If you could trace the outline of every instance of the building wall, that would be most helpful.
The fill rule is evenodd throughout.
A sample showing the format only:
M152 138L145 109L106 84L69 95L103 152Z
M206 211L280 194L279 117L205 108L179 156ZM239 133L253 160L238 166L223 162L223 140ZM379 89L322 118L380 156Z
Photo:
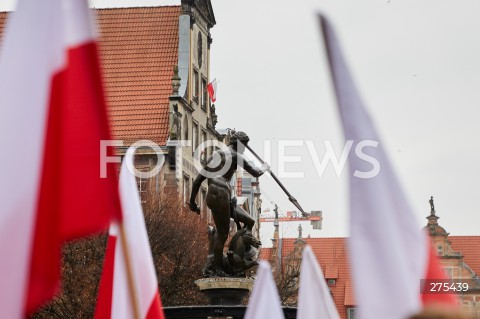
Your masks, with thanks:
M254 177L243 169L239 168L238 169L232 178L231 185L234 192L232 195L245 200L242 205L243 209L249 213L251 217L255 220L255 224L252 231L255 237L259 238L261 204L260 191L260 184L257 178Z
M459 294L460 303L462 308L470 315L475 318L480 318L480 280L477 274L464 261L464 257L461 251L456 251L452 248L448 233L443 228L439 226L435 219L429 223L436 227L430 227L430 236L432 244L439 257L442 268L444 269L449 278L463 282L468 283L470 288L469 292Z
M171 79L167 77L166 81L171 82L171 95L169 101L169 121L168 126L169 137L165 145L161 145L161 152L165 157L165 164L160 174L145 181L139 181L139 187L164 191L165 187L184 196L184 201L188 200L193 181L201 167L195 166L194 153L200 144L209 140L217 141L222 137L216 132L212 118L211 104L206 87L210 80L210 29L215 23L211 6L210 1L203 1L200 9L195 6L200 2L194 2L182 0L181 13L178 19L178 48L171 48L178 51L178 71ZM142 163L141 170L149 171L148 163L156 163L156 155L152 152L137 153L137 162ZM197 202L200 206L204 206L206 191L206 182L202 187L197 198ZM210 148L198 155L200 160L198 164L203 164L213 150ZM121 154L126 150L120 149ZM177 88L174 83L178 82ZM177 76L178 80L173 79Z
M348 253L346 245L347 238L303 238L304 242L311 246L318 261L322 268L339 314L342 319L346 319L354 311L356 304L354 297L354 289L348 263ZM453 279L461 279L469 284L471 289L469 293L459 294L461 308L473 318L480 318L480 286L475 286L475 282L479 282L479 276L465 261L462 252L453 250L448 235L445 230L437 225L435 235L429 234L434 246L442 245L443 254L439 254L441 266ZM289 256L294 254L299 238L279 238L278 233L274 237L274 244L272 248L261 248L261 258L269 260L274 269L286 269ZM471 243L480 248L480 236L454 236L457 246L462 249L462 239L472 239Z
M188 40L189 51L187 60L179 53L179 70L188 70L182 75L187 77L185 91L180 90L178 95L173 94L170 103L171 116L176 118L177 123L179 123L178 136L172 136L171 143L175 149L175 165L170 165L167 174L174 174L177 184L179 193L189 197L191 186L201 167L212 153L212 148L198 149L201 144L208 141L217 141L222 138L215 130L212 118L211 103L206 88L211 79L209 74L210 64L210 45L211 41L209 21L204 18L205 13L200 12L196 7L192 7L180 17L180 21L189 21L189 23L180 23L180 44ZM205 181L196 199L200 206L204 206L207 185ZM188 141L190 145L174 143L180 140Z

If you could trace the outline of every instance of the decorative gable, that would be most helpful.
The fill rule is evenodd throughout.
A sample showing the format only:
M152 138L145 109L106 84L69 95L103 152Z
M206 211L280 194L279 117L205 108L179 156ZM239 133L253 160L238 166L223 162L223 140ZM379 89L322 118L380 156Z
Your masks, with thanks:
M201 17L206 22L206 26L208 29L213 27L216 23L211 2L210 0L182 0L182 14L190 14L195 12L198 16L193 15L197 19ZM192 10L195 8L197 10Z

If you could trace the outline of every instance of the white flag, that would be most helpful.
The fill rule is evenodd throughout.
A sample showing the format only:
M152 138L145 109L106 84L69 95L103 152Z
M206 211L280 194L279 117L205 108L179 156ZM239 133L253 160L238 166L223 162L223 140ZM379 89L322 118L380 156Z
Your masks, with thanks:
M333 30L324 17L320 17L327 53L345 136L347 140L353 140L355 144L355 154L349 155L350 221L351 236L349 242L350 259L352 267L359 318L364 319L403 319L419 311L423 305L420 295L420 280L436 273L436 280L442 274L436 257L431 254L431 247L425 233L421 232L411 208L399 184L372 122L361 101L342 55ZM435 295L439 302L455 304L455 297L448 295Z
M278 292L274 281L269 263L265 261L261 261L258 267L254 286L245 315L244 319L283 319L284 316Z
M123 161L120 176L120 197L123 214L123 220L130 261L136 300L141 318L158 319L164 318L158 289L158 285L151 251L135 176L129 169L127 163L133 163L134 149L129 148ZM118 223L113 223L110 228L108 244L95 315L95 319L123 319L134 318L129 285L128 284L125 255L122 246L121 232Z
M297 318L300 319L341 319L340 318L327 285L320 266L317 261L311 248L308 244L303 251L303 255L300 274L300 284L298 298L298 303Z

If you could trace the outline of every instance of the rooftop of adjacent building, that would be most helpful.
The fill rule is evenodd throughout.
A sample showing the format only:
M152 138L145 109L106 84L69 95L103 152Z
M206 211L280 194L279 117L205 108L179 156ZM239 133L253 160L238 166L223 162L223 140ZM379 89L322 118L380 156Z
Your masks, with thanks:
M106 95L109 111L113 125L112 129L114 137L129 143L142 139L149 139L160 145L165 145L168 137L169 121L169 97L172 93L172 79L174 68L178 63L179 19L181 11L180 6L163 6L156 7L120 8L96 10L100 35L99 42L101 60L104 72Z
M274 262L280 260L284 262L286 256L292 252L297 244L307 244L311 246L322 269L332 294L337 309L342 309L355 305L353 290L352 280L349 268L349 264L347 246L347 237L305 238L302 235L302 230L299 226L297 238L291 237L290 238L274 237L274 246L270 248L261 248L260 258ZM430 236L443 236L447 238L452 249L459 256L463 256L464 263L476 274L480 275L480 236L449 236L445 229L438 224L438 217L435 212L433 202L433 198L431 198L431 211L427 218L428 222L424 228L428 230ZM346 312L340 312L341 319L346 318Z
M318 262L324 271L324 274L338 310L348 306L354 306L355 302L353 293L351 276L349 271L347 245L346 244L347 238L343 237L335 238L304 238L303 241L312 247ZM280 238L278 247L281 249L277 252L277 258L283 258L293 251L298 238ZM263 248L261 251L260 259L272 260L273 248ZM341 314L342 318L346 317Z

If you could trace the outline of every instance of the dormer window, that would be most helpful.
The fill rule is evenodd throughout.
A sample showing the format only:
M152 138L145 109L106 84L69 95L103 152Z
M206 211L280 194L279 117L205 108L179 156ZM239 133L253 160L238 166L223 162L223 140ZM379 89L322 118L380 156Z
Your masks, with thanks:
M349 308L347 308L347 319L355 319L356 315L355 317L355 308L353 307Z

